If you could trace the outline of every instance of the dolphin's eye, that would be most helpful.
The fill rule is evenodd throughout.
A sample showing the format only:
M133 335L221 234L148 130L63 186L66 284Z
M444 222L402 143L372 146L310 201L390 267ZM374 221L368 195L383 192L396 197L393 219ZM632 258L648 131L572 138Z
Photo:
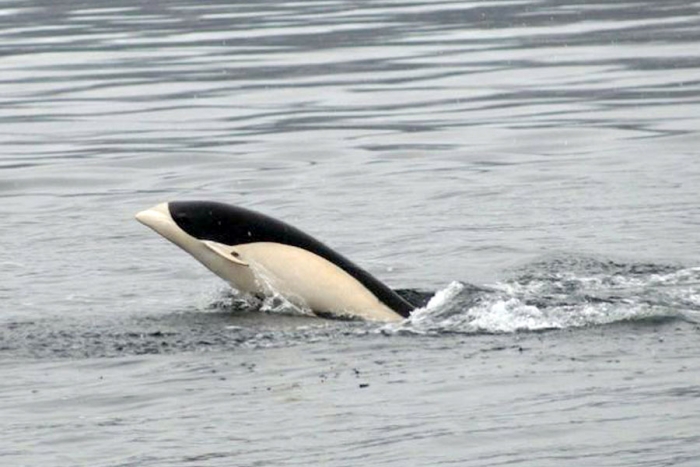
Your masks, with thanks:
M239 253L235 251L231 251L231 253L230 253L233 257L238 258L240 257L240 254Z

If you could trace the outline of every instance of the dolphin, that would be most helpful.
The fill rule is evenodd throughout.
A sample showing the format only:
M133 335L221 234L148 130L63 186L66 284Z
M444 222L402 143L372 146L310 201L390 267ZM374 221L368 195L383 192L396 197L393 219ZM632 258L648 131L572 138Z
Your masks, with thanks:
M136 214L136 219L187 252L210 270L241 292L266 296L278 294L294 305L310 310L317 315L387 322L399 321L407 317L415 307L373 276L321 242L291 225L251 210L218 202L204 201L174 201L159 204Z

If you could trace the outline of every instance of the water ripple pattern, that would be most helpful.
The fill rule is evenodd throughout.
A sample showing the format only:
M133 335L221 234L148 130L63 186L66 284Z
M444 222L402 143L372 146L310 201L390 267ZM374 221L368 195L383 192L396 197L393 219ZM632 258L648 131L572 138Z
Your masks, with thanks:
M700 301L700 5L686 0L579 2L569 0L405 1L135 1L6 0L0 3L0 267L0 465L182 466L345 465L696 466L700 461L697 348ZM237 295L182 252L133 221L134 212L173 199L210 199L249 207L291 223L342 253L414 302L418 309L410 319L394 325L317 319L272 298L261 302Z

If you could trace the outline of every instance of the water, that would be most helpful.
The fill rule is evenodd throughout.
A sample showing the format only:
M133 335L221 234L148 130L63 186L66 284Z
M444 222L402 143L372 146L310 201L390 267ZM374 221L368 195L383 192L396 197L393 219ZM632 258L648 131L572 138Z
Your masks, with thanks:
M130 2L6 1L0 4L0 227L0 369L0 464L5 465L358 465L517 465L694 466L700 462L697 343L700 315L700 6L689 2L574 2L525 0L482 2ZM407 322L391 325L313 319L270 302L257 304L237 295L183 253L132 220L135 211L173 199L209 199L243 205L290 222L332 246L422 306Z

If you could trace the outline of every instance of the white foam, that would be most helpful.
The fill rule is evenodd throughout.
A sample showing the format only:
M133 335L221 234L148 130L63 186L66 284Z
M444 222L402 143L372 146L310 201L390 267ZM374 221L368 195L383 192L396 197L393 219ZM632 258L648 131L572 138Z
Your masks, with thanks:
M382 332L406 332L424 334L451 332L473 333L477 332L502 333L603 325L617 322L683 315L696 320L700 315L699 296L695 286L700 279L700 268L678 270L670 274L627 277L620 274L581 276L573 274L552 274L522 282L514 281L493 284L488 290L467 288L464 283L454 282L436 292L425 307L417 309L404 322L383 326Z
M561 323L541 311L538 307L525 304L516 298L498 299L492 302L486 302L468 310L467 314L471 328L475 330L495 333L558 328L562 327Z
M420 325L421 322L431 319L432 316L441 310L450 303L454 302L456 298L464 288L464 284L454 281L446 287L436 292L424 307L414 310L407 319L407 321L415 325Z
M271 295L266 295L260 308L261 311L271 313L296 314L301 315L314 316L313 312L309 309L305 307L300 307L289 301L282 295L275 291Z
M700 267L694 267L692 268L686 268L667 274L655 274L651 276L651 282L656 284L671 285L700 285Z
M298 306L289 300L275 289L270 273L261 265L257 263L250 263L255 271L255 279L266 293L260 309L265 312L274 313L309 315L314 315L310 308Z
M445 288L436 292L434 296L429 301L425 308L428 310L434 310L443 307L455 299L464 288L464 283L453 281Z

